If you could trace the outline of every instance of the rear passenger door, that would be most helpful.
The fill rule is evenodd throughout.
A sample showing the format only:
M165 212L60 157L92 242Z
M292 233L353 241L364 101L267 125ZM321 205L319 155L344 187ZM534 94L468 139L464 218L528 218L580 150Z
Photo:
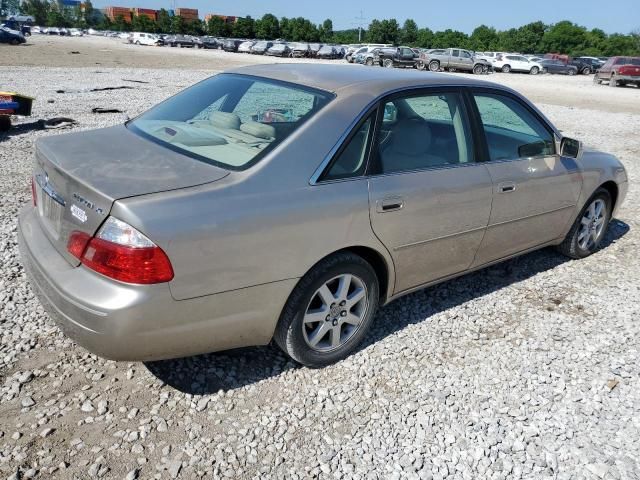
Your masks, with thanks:
M556 150L556 143L553 131L528 105L516 96L503 92L483 89L474 91L473 95L486 141L486 149L482 155L493 181L493 204L488 228L474 265L484 264L558 239L565 233L573 217L582 185L582 176L575 159L560 156Z
M382 102L369 162L369 197L371 224L374 232L390 251L396 271L396 293L463 271L471 265L488 223L492 198L492 182L486 166L475 161L474 144L466 106L460 90L423 90L393 96Z

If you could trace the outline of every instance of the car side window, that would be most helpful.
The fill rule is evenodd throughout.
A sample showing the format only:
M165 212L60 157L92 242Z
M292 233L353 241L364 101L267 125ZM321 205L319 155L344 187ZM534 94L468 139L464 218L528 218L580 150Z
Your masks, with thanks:
M480 114L483 125L491 161L508 160L538 156L555 154L555 144L553 135L544 124L519 101L508 96L497 94L474 94L475 101Z
M473 151L471 137L466 114L461 97L456 93L437 93L439 94L417 95L397 98L385 104L382 125L376 137L376 143L372 158L372 173L389 173L465 164L473 161Z
M367 142L370 134L373 121L371 114L361 125L341 149L325 173L320 180L334 180L354 177L362 175L366 166L366 162Z

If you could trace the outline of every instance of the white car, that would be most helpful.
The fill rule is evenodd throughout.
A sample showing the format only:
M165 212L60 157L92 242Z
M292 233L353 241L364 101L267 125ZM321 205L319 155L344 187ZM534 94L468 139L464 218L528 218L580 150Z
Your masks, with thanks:
M69 36L80 37L84 35L84 34L80 29L74 28L70 28L68 34Z
M256 42L250 41L245 41L238 46L237 51L237 52L242 53L251 53L251 49L255 43Z
M528 59L521 55L513 54L502 54L497 56L493 63L494 70L502 71L503 73L516 72L523 72L535 75L542 71L542 65L539 63Z
M128 38L128 42L136 45L141 45L154 46L158 45L159 41L158 37L154 34L138 32L133 32Z

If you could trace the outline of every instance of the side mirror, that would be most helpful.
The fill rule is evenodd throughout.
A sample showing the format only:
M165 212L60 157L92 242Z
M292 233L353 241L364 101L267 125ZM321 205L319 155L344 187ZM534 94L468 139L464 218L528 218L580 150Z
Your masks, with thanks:
M561 141L560 148L560 152L561 156L573 158L578 158L581 148L581 141L566 137L563 137Z

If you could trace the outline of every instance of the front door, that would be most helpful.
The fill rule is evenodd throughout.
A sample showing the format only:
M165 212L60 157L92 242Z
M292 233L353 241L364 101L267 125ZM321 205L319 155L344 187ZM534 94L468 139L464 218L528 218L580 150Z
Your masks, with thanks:
M471 265L484 234L490 215L492 196L492 181L486 165L475 162L471 132L461 94L457 91L424 91L394 96L384 105L383 114L371 153L369 186L371 223L374 231L391 253L396 271L396 293L463 271Z
M486 164L494 183L493 204L489 225L474 265L479 265L511 255L557 239L566 231L575 214L575 209L582 186L582 176L575 159L562 157L557 153L554 134L544 121L515 96L496 92L475 92L474 97L482 122L487 145Z

